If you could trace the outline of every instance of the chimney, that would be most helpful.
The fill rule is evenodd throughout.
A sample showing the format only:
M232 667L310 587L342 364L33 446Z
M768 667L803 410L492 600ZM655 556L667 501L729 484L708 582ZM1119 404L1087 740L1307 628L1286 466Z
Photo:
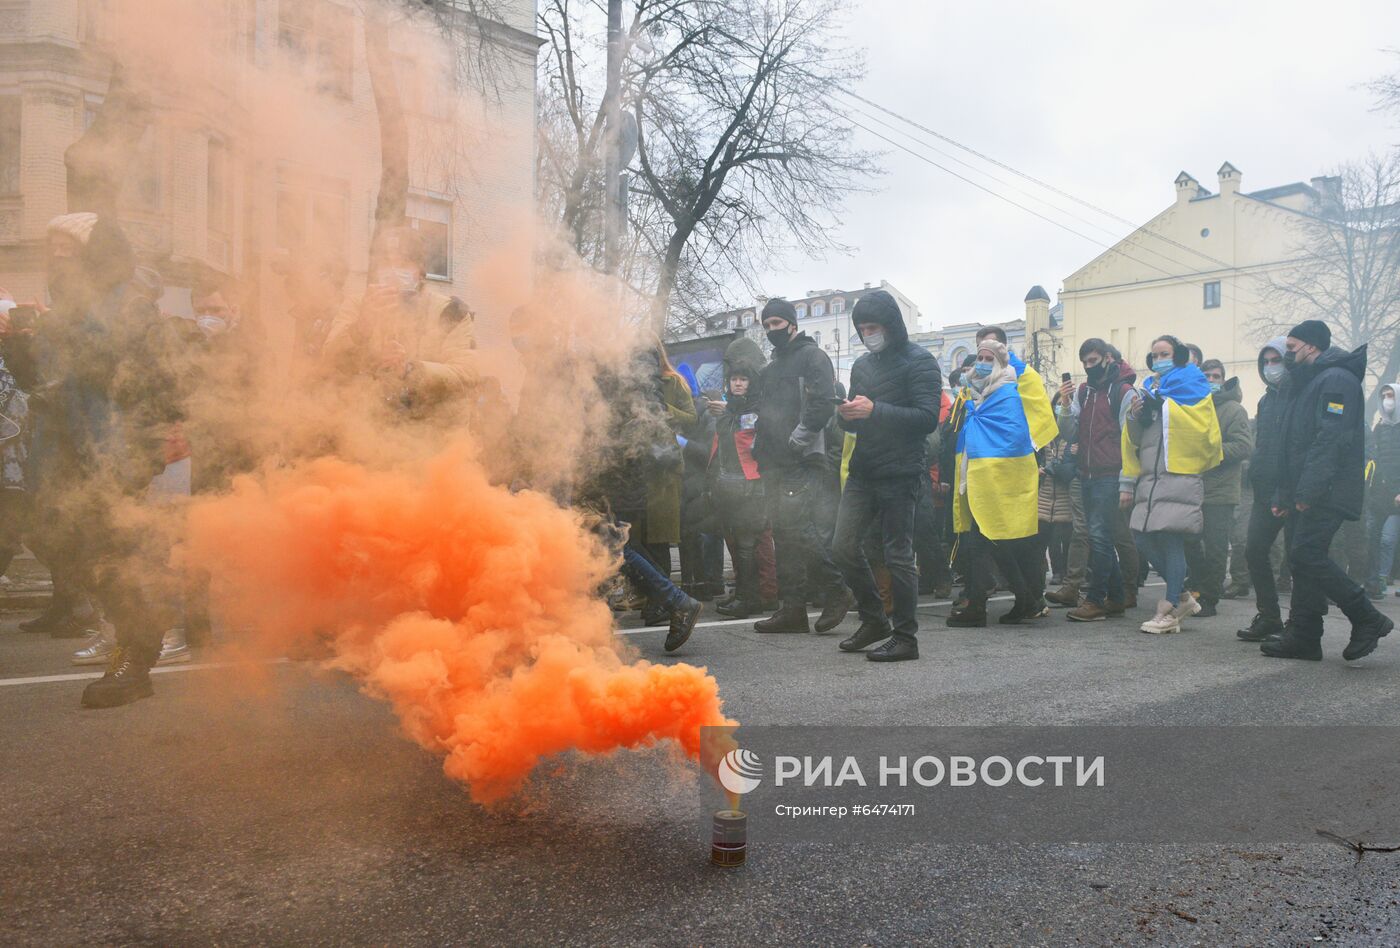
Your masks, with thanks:
M1221 197L1227 197L1236 194L1239 190L1241 179L1241 172L1226 160L1217 172Z
M1175 178L1176 192L1176 205L1184 205L1199 194L1200 187L1199 182L1184 170Z
M1039 285L1032 286L1024 299L1025 307L1025 331L1027 342L1027 350L1031 348L1030 340L1034 339L1034 334L1041 330L1046 330L1050 328L1049 312L1050 308L1050 299L1045 289Z

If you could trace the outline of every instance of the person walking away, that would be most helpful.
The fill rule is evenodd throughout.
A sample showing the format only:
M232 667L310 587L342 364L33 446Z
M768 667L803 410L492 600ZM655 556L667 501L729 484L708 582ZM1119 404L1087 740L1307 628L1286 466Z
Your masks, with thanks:
M1214 617L1224 589L1229 543L1236 505L1240 502L1242 468L1253 451L1253 433L1244 407L1237 377L1226 381L1223 362L1209 358L1201 366L1211 391L1222 441L1223 462L1203 474L1204 499L1202 508L1203 526L1201 536L1189 540L1186 547L1188 572L1199 591L1199 617Z
M755 624L758 633L806 633L810 629L806 612L806 588L809 583L822 593L825 605L816 627L822 633L838 626L854 604L832 559L830 546L823 541L817 505L823 502L827 463L824 429L835 407L834 372L829 358L806 333L799 331L795 306L785 299L770 299L761 313L768 340L773 347L772 360L764 369L760 380L753 451L765 490L774 540L780 609L772 616Z
M1045 550L1040 542L1038 517L1039 467L1036 451L1058 436L1052 410L1038 374L1024 367L1019 378L1004 344L989 336L979 343L974 366L967 378L973 394L958 441L955 464L954 511L958 532L967 532L987 544L1016 597L1012 608L998 620L1006 625L1049 615L1049 606L1044 602ZM968 611L980 613L981 625L986 625L986 599L969 603Z
M1272 559L1273 550L1286 521L1273 513L1274 499L1278 488L1281 459L1283 404L1286 397L1283 391L1289 382L1284 356L1287 350L1285 337L1280 336L1272 339L1261 348L1257 361L1258 371L1266 389L1256 406L1254 447L1248 469L1252 498L1245 553L1255 593L1256 614L1248 627L1236 632L1242 641L1257 642L1282 634L1284 628Z
M912 544L918 495L926 481L925 438L938 427L942 384L940 367L931 352L910 341L900 306L891 294L879 289L861 297L852 309L851 320L867 351L852 366L849 398L837 408L842 430L856 435L838 513L833 555L855 598L862 622L854 634L838 644L843 651L856 652L889 639L866 655L869 660L882 662L918 659L917 620L918 573ZM871 526L876 523L891 584L894 625L886 615L871 567L860 546Z
M1289 625L1279 638L1262 641L1260 651L1268 657L1320 660L1323 623L1329 600L1339 606L1352 624L1351 636L1342 657L1349 662L1370 655L1395 624L1377 611L1364 592L1329 556L1329 545L1343 522L1361 517L1364 496L1365 436L1364 401L1361 385L1365 377L1367 348L1363 345L1351 353L1331 345L1331 330L1320 320L1306 320L1288 332L1285 361L1290 373L1287 397L1283 405L1280 476L1272 512L1286 521L1285 528L1293 585Z
M727 346L724 358L726 397L724 401L710 401L708 411L715 419L714 449L707 473L707 482L717 521L731 553L735 577L735 597L733 603L717 605L716 611L731 618L747 619L761 611L761 600L757 547L767 521L763 486L753 452L757 415L755 411L757 382L761 374L764 362L762 351L754 341L744 336Z
M1120 516L1117 501L1119 475L1123 465L1121 434L1136 375L1130 366L1116 358L1102 339L1090 338L1080 345L1079 357L1087 379L1076 388L1069 382L1061 386L1062 411L1077 418L1075 458L1086 530L1089 542L1088 586L1084 600L1066 614L1071 621L1097 621L1124 614L1135 586L1138 563L1120 558L1115 541ZM1060 590L1055 599L1062 604L1079 592Z
M1393 566L1397 542L1400 537L1400 414L1397 410L1397 396L1400 384L1382 385L1379 394L1379 412L1371 438L1371 459L1375 466L1368 495L1368 518L1371 522L1370 533L1373 554L1367 594L1374 600L1383 598Z
M1130 402L1123 438L1123 476L1120 486L1120 504L1131 511L1130 523L1143 560L1151 563L1166 580L1166 597L1158 606L1155 615L1140 626L1141 631L1157 635L1178 632L1181 620L1198 612L1199 604L1185 589L1185 537L1202 532L1204 494L1203 473L1218 465L1223 457L1219 426L1208 383L1199 368L1191 364L1188 348L1173 336L1161 336L1153 342L1148 359L1153 375Z

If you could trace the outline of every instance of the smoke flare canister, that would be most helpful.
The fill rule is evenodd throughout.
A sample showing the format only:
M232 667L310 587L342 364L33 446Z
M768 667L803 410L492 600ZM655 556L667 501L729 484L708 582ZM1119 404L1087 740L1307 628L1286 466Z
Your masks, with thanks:
M731 868L743 866L746 860L747 840L747 818L745 813L736 809L727 809L715 812L713 820L711 861L714 865Z

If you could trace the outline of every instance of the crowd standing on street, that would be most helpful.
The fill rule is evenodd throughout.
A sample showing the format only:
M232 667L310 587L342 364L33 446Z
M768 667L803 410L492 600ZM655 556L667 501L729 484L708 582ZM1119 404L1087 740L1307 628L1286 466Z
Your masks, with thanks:
M578 484L536 467L515 472L510 487L546 489L558 503L588 508L618 555L619 576L607 593L614 608L667 628L667 652L686 644L706 606L764 636L831 632L856 610L860 624L837 647L880 663L918 659L919 595L951 600L950 628L985 628L996 590L1012 593L998 625L1046 623L1060 606L1070 622L1097 622L1134 612L1150 569L1166 587L1139 624L1143 633L1168 634L1215 616L1221 599L1255 597L1256 616L1237 636L1274 658L1320 660L1323 617L1334 603L1352 624L1344 659L1364 658L1394 626L1372 603L1386 594L1400 540L1400 384L1378 388L1374 426L1367 427L1366 350L1334 347L1326 323L1308 319L1260 348L1257 369L1266 390L1250 415L1223 362L1168 333L1153 340L1142 371L1104 339L1086 339L1077 353L1085 381L1064 374L1055 390L1011 348L1001 327L983 327L974 352L948 371L910 336L898 300L881 289L861 295L850 316L863 348L846 388L788 300L770 299L760 314L768 347L741 335L724 351L722 387L703 390L688 366L676 367L659 339L594 380L606 406L605 459ZM215 273L195 282L188 317L163 313L161 275L140 264L118 225L92 212L58 216L48 226L46 300L18 301L0 289L0 574L26 545L52 574L52 602L23 632L84 639L72 662L108 666L82 693L86 707L113 707L150 695L153 666L190 660L189 644L211 634L206 577L176 575L167 531L145 527L129 511L167 512L257 466L259 448L209 412L188 412L191 394L231 407L251 398L264 340L240 315L240 287ZM426 248L415 230L389 227L377 237L367 292L347 295L343 260L282 260L298 377L367 384L401 425L471 424L476 411L509 412L482 375L471 308L426 285ZM521 336L514 339L528 378L568 380L578 367ZM541 437L527 415L542 408L521 399L518 437ZM1346 549L1348 571L1332 556Z

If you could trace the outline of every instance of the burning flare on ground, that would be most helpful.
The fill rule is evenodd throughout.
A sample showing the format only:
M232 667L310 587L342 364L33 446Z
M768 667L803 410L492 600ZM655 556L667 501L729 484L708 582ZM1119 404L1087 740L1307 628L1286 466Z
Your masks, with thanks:
M219 608L232 622L251 625L263 646L280 651L323 638L336 655L330 664L356 675L367 692L391 703L407 734L425 748L445 755L444 772L466 783L474 800L488 805L518 792L541 759L572 749L596 755L673 739L693 759L701 754L701 727L732 724L722 713L717 683L703 668L630 660L614 635L611 611L595 592L614 569L613 559L577 515L535 492L513 493L491 484L466 447L458 444L425 463L384 472L330 457L238 479L231 494L198 502L190 512L188 554L192 564L213 574Z

